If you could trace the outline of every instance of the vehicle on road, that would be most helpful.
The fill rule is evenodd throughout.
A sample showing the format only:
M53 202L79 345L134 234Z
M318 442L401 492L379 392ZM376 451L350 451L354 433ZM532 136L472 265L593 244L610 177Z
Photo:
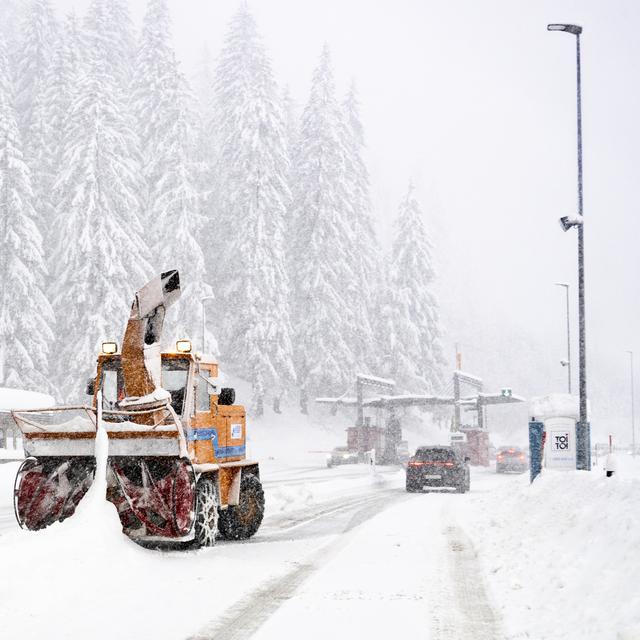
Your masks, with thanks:
M183 542L199 547L212 546L217 539L247 539L256 533L264 515L264 498L258 462L246 458L246 410L235 402L235 390L218 387L218 364L207 355L193 352L190 340L179 340L173 352L160 349L165 310L180 296L179 273L174 270L161 275L136 292L120 352L115 342L105 342L98 357L95 376L86 384L91 405L11 412L23 434L26 459L18 471L14 494L15 513L21 527L34 531L70 517L90 487L96 471L95 442L98 428L105 428L109 441L106 498L115 505L124 533L137 542Z
M415 454L408 461L406 472L406 490L411 493L426 489L439 487L454 488L459 494L470 490L470 473L468 457L464 457L451 446L422 446L417 449Z
M345 446L341 446L334 448L327 458L327 467L330 467L345 464L354 464L358 463L358 455L357 451L354 451Z
M505 473L509 472L516 473L524 473L528 470L527 458L524 451L518 447L502 447L498 449L496 457L496 473Z

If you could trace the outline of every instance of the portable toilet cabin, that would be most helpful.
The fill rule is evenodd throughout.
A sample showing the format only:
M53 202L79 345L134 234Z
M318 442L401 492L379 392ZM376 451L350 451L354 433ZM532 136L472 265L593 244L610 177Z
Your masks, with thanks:
M543 464L544 468L567 469L576 469L576 424L579 419L579 397L575 395L557 393L535 398L530 401L530 415L544 424L544 439Z

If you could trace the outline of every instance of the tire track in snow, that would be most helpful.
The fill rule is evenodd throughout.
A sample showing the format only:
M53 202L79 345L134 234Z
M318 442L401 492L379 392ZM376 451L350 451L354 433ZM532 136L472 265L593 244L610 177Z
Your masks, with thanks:
M499 617L490 605L475 550L471 541L461 528L451 522L444 528L441 543L438 577L434 582L432 625L432 640L501 640L504 636Z
M187 639L190 640L247 640L288 600L294 595L297 590L314 572L318 570L345 546L350 539L349 532L389 507L407 498L404 493L395 491L386 496L369 496L367 500L361 501L358 507L334 534L338 534L337 538L315 551L310 557L300 562L294 562L294 568L283 575L270 580L263 586L251 592L230 608L232 612L222 616ZM318 517L314 517L303 524L312 524ZM344 511L348 512L348 508L358 505L346 505Z
M255 537L251 538L246 544L269 542L291 539L289 532L304 527L313 522L366 504L379 502L381 497L390 496L398 496L399 489L388 489L373 493L369 492L339 499L320 503L311 507L294 511L271 515L267 517ZM307 535L319 533L315 531ZM324 536L327 532L321 532Z

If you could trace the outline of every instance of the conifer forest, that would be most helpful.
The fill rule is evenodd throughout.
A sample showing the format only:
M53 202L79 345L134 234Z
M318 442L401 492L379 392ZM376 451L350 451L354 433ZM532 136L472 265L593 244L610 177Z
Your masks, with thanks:
M250 382L254 415L282 402L303 405L316 395L345 393L359 372L394 377L402 390L435 394L443 387L441 334L427 205L418 200L408 175L405 192L397 194L390 252L376 238L369 171L365 159L366 132L362 124L356 77L349 86L337 88L333 72L338 64L327 45L318 51L316 67L308 70L311 90L302 100L294 100L287 86L277 82L270 56L249 6L240 2L222 43L195 71L184 69L174 50L171 19L166 0L149 0L142 24L133 23L126 0L93 0L84 14L60 15L49 0L35 0L21 4L7 0L0 2L0 223L0 386L40 390L66 401L79 398L102 340L119 341L130 295L153 275L173 268L180 271L184 295L168 316L167 338L191 338L196 348L216 355L225 370Z

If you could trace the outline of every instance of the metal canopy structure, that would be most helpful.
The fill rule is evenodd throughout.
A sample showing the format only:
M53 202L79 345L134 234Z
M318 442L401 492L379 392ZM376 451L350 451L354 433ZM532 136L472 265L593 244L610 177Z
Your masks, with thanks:
M486 435L485 407L492 405L502 405L523 402L524 398L513 394L510 388L504 388L498 393L482 393L482 379L456 369L453 374L453 395L394 394L395 381L361 374L356 377L356 396L319 397L314 400L319 404L331 405L333 412L341 406L347 407L355 406L357 411L356 425L360 453L365 439L365 433L369 426L365 424L364 412L367 407L386 411L384 451L382 457L388 464L398 462L398 447L402 439L402 429L397 409L412 407L434 408L448 406L454 407L454 420L451 429L452 433L463 431ZM461 424L460 416L462 408L466 411L477 411L477 427L466 427ZM463 384L471 387L477 392L473 395L461 396L461 388ZM365 389L377 391L378 395L364 398ZM479 464L488 464L488 447L486 453Z
M454 396L407 395L383 395L362 400L362 407L383 408L394 408L418 406L429 407L455 405L456 401ZM480 393L476 395L461 397L458 401L459 405L469 409L474 410L481 406L504 404L510 404L524 402L526 398L516 395L506 395L494 393ZM358 398L342 396L338 397L320 397L315 399L316 403L337 406L357 406L359 402Z
M357 426L362 426L364 408L381 408L391 410L396 408L453 406L455 410L454 423L454 430L458 431L461 425L460 414L461 409L468 411L478 411L478 427L484 430L484 408L493 405L501 405L518 403L526 401L524 397L513 394L510 388L504 388L498 393L485 393L481 391L483 384L481 379L471 374L456 370L453 374L453 395L387 394L364 398L364 388L370 388L393 391L395 387L394 381L370 376L358 375L356 381L356 397L348 397L344 395L339 397L320 397L315 399L316 403L330 405L336 408L342 406L357 406ZM477 394L461 396L460 390L463 383L477 389Z

